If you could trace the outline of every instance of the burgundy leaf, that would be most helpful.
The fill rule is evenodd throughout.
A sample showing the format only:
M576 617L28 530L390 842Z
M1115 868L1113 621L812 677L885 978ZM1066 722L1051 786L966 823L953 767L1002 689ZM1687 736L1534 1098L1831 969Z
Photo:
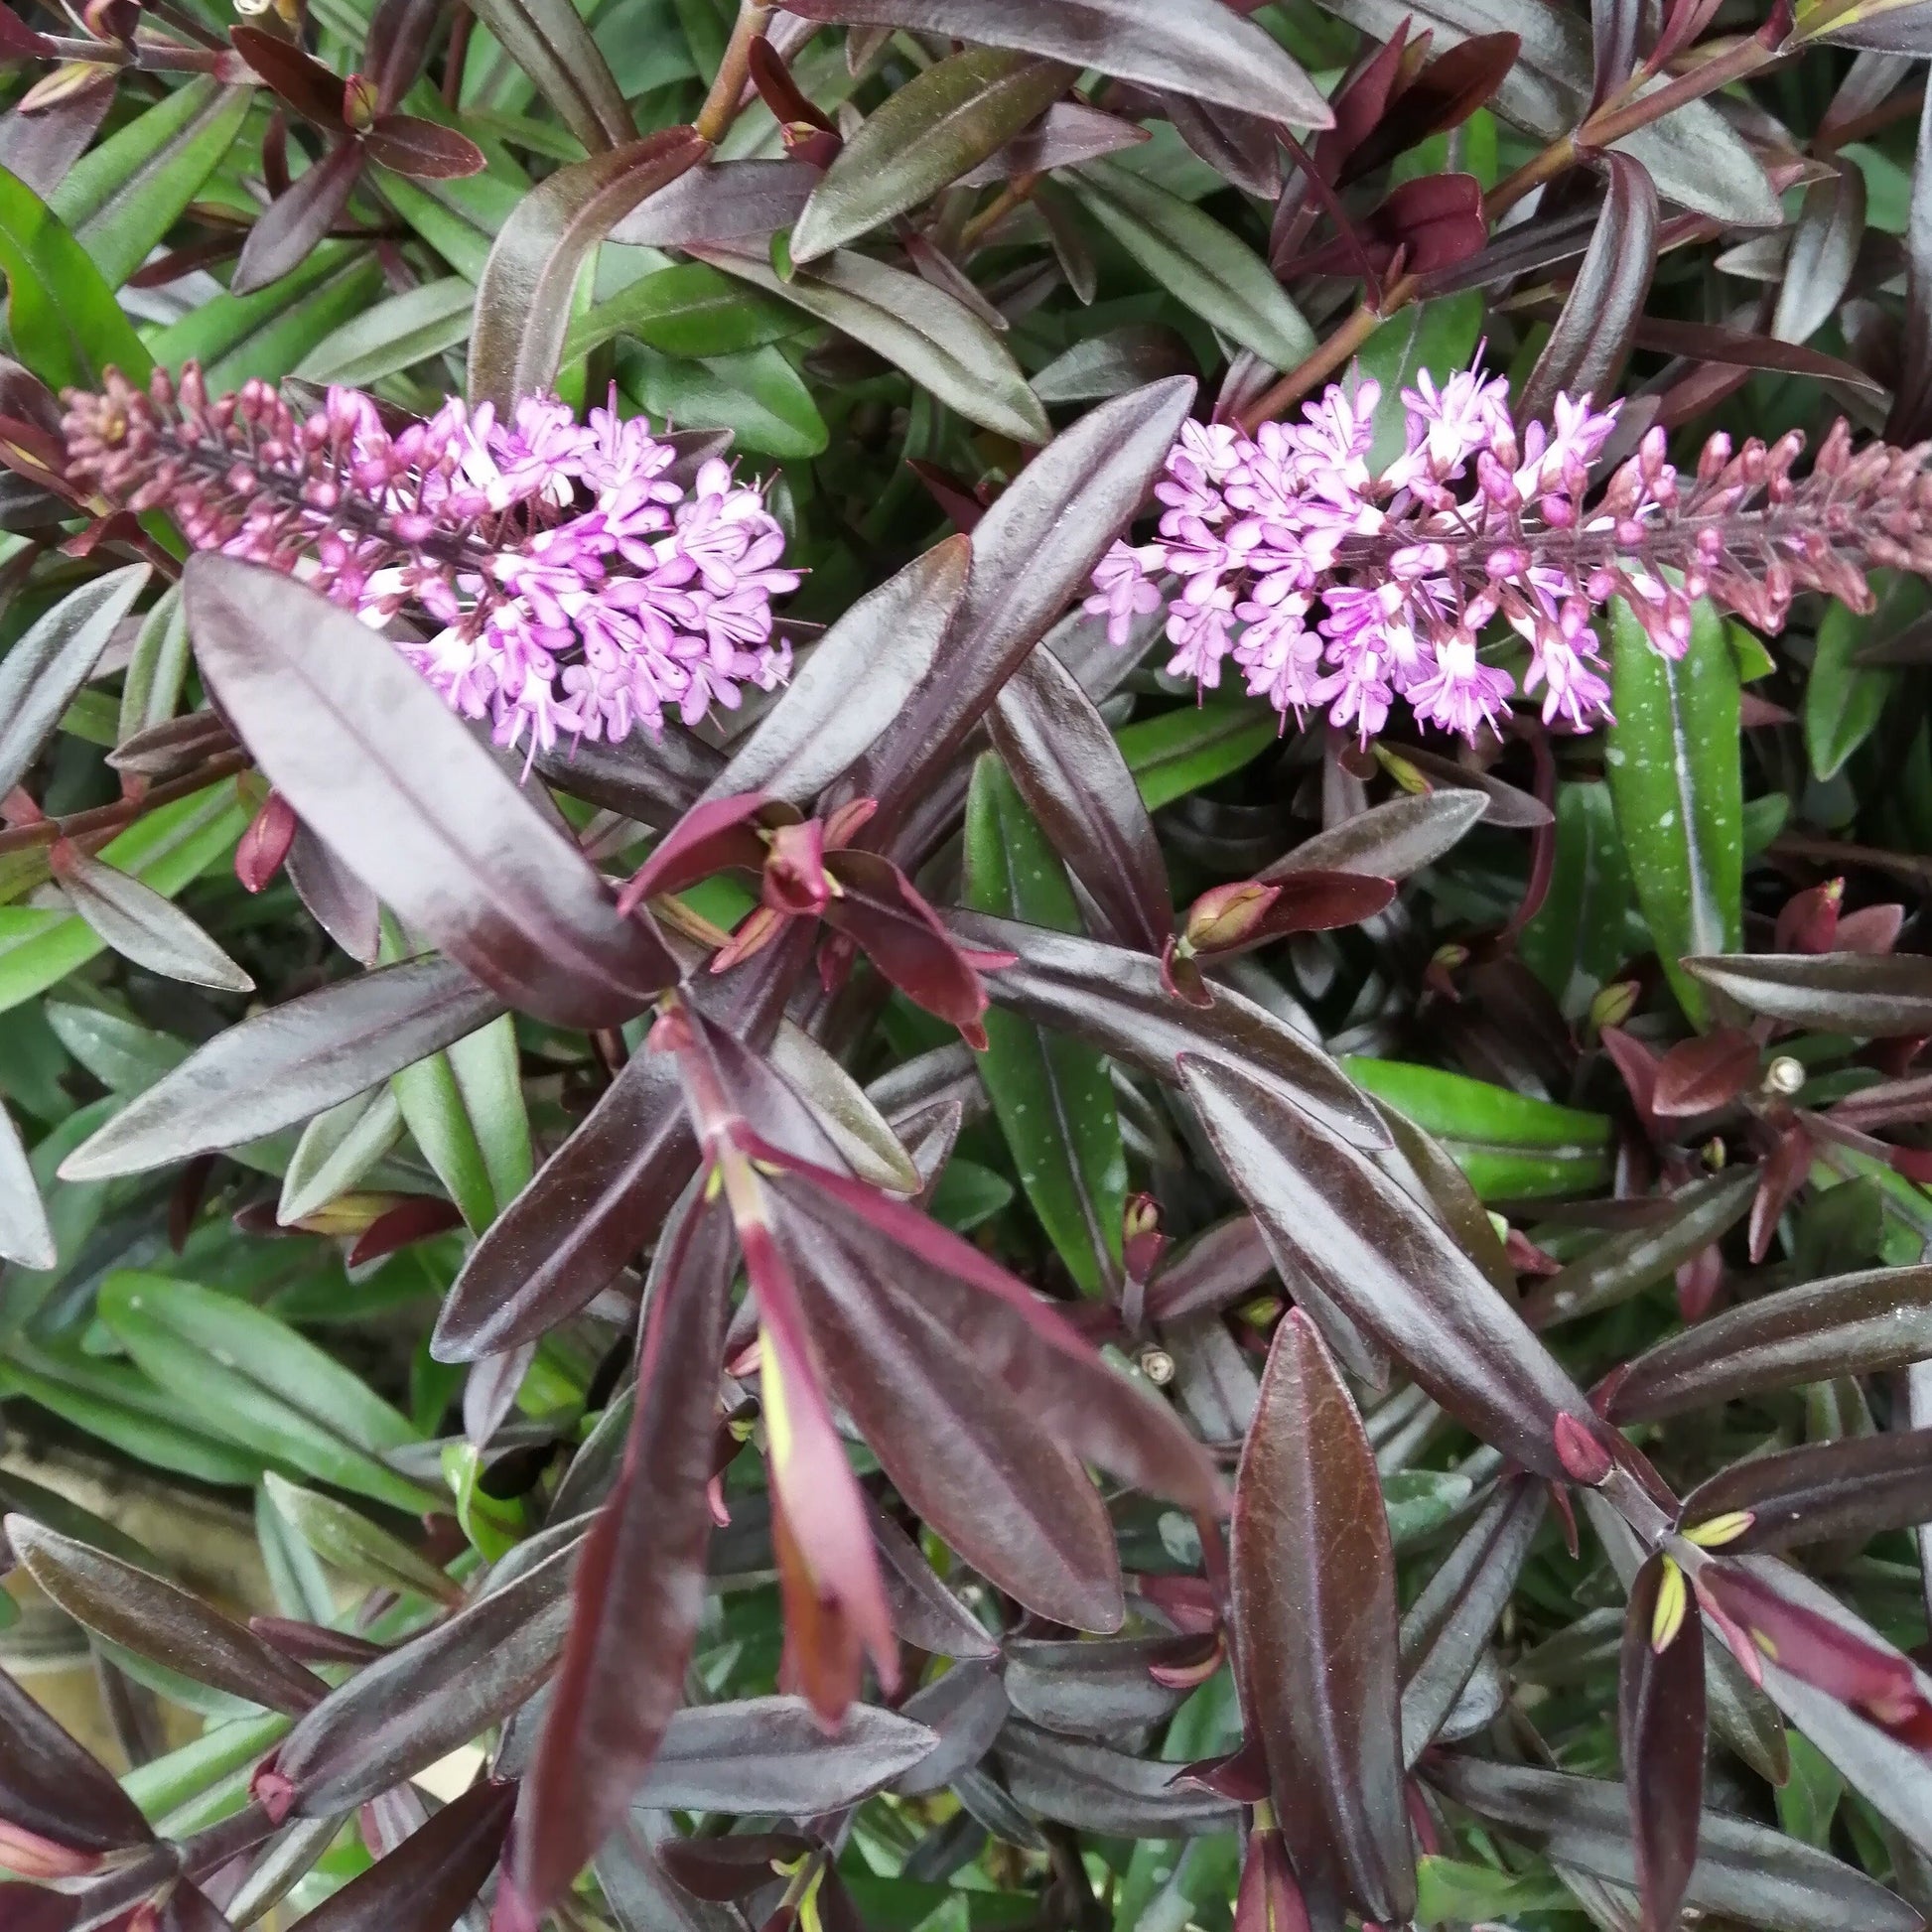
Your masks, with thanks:
M259 894L282 869L300 825L292 809L279 794L271 791L243 834L237 846L234 863L237 880L251 895Z
M936 1747L897 1780L893 1788L898 1796L918 1796L941 1790L963 1772L978 1764L1004 1727L1011 1708L1005 1682L997 1669L984 1661L957 1665L906 1700L902 1715L930 1728L938 1740ZM1101 1647L1075 1643L1059 1648L1082 1651Z
M286 39L251 26L237 25L230 30L230 41L250 69L296 113L333 133L343 126L345 82L333 69Z
M759 829L767 817L792 817L781 806L774 815L763 793L754 792L708 797L693 806L666 834L620 895L620 908L627 913L655 895L680 893L717 872L734 868L756 871L763 866L766 848Z
M422 179L461 179L482 172L487 164L483 153L471 139L455 130L417 116L392 112L379 115L363 138L363 150L371 161L404 175Z
M348 1266L357 1268L420 1241L463 1225L462 1211L452 1202L422 1195L382 1212L357 1237L348 1256Z
M1282 149L1271 120L1224 106L1198 102L1181 93L1164 91L1159 97L1181 140L1218 173L1247 192L1272 203L1283 189Z
M1634 1359L1609 1388L1603 1413L1615 1423L1647 1421L1773 1388L1901 1366L1932 1355L1932 1267L1915 1266L1851 1274L1787 1289L1716 1314L1693 1328L1668 1337Z
M1469 35L1429 62L1408 85L1401 87L1371 134L1355 150L1342 176L1343 182L1358 179L1431 136L1461 124L1490 98L1519 62L1523 42L1515 32L1504 32Z
M1172 933L1174 913L1164 860L1142 797L1110 729L1078 682L1048 649L1035 648L1003 688L988 719L991 735L1020 792L1050 841L1102 912L1105 940L1145 952L1160 953Z
M1333 1916L1344 1905L1369 1919L1404 1920L1415 1910L1414 1867L1403 1792L1394 1559L1373 1450L1338 1370L1305 1312L1293 1309L1278 1325L1237 1479L1233 1523L1230 1610L1250 1711L1265 1751L1276 1809L1302 1883L1315 1898L1317 1915Z
M1628 83L1634 70L1643 9L1639 0L1592 0L1591 13L1592 39L1592 84L1587 110L1592 114Z
M200 1682L246 1700L289 1713L306 1712L319 1702L328 1688L310 1672L197 1596L145 1571L19 1515L5 1518L7 1539L43 1592L78 1621L104 1637Z
M939 1656L970 1660L998 1656L999 1645L967 1607L939 1578L909 1536L868 1499L876 1548L894 1629L901 1641Z
M1289 1858L1283 1833L1276 1829L1256 1829L1250 1833L1244 1855L1232 1921L1232 1932L1311 1932L1307 1904Z
M443 9L443 0L379 0L368 26L360 67L372 86L377 114L392 111L420 73Z
M253 991L254 982L201 926L163 895L138 879L94 857L63 838L52 848L49 867L77 913L117 953L163 978L236 994Z
M617 744L561 741L548 753L538 750L534 769L559 790L637 819L640 823L660 829L669 829L699 798L724 767L724 756L679 727L668 724L663 737L655 742L639 732Z
M1753 1013L1796 1027L1881 1037L1932 1035L1932 959L1917 955L1879 955L1844 951L1829 953L1688 958L1683 964L1697 978Z
M1149 1321L1159 1323L1181 1320L1190 1315L1217 1312L1262 1289L1274 1272L1274 1262L1255 1217L1243 1213L1214 1224L1185 1243L1167 1252L1147 1284L1146 1312Z
M353 140L342 139L269 205L250 229L229 283L237 296L267 287L300 267L328 235L345 208L360 175L364 160L363 149ZM202 626L193 625L199 649Z
M1041 174L1101 158L1148 141L1148 129L1074 100L1054 102L1033 125L958 180L957 187L980 188L1025 175Z
M1263 884L1277 884L1300 872L1324 871L1398 881L1439 860L1493 809L1490 797L1481 790L1451 788L1399 797L1345 819L1306 840L1258 875Z
M796 158L777 160L711 161L654 192L614 225L608 238L630 246L677 247L693 242L718 242L765 235L792 226L821 178L821 171Z
M10 1869L21 1869L30 1850L23 1834L80 1858L79 1870L91 1869L98 1855L154 1843L154 1832L111 1775L5 1673L0 1671L0 1858ZM0 1924L11 1923L0 1911Z
M1522 1465L1554 1479L1564 1475L1552 1439L1557 1414L1587 1415L1586 1400L1509 1305L1441 1226L1362 1154L1318 1129L1310 1119L1249 1076L1187 1056L1181 1061L1185 1088L1218 1157L1278 1252L1295 1259L1330 1302L1390 1353L1407 1363L1417 1382L1470 1429Z
M1170 1761L1146 1759L1090 1743L1060 1738L1016 1720L1001 1734L996 1753L1012 1795L1033 1813L1079 1829L1122 1838L1171 1838L1232 1830L1240 1814L1235 1803L1176 1779L1180 1767Z
M393 1073L477 1031L502 1012L502 1003L450 961L428 957L349 978L264 1011L222 1032L132 1101L62 1164L66 1180L101 1179L145 1171L279 1132L385 1080Z
M1732 1102L1756 1076L1761 1048L1755 1038L1742 1029L1721 1029L1673 1047L1658 1064L1651 1100L1652 1112L1664 1118L1683 1118L1714 1111Z
M54 192L92 143L115 98L117 89L109 78L101 84L91 85L28 112L17 105L0 117L0 164L43 198Z
M184 579L190 625L204 673L263 768L305 821L403 917L506 999L554 1025L603 1027L628 1019L677 978L676 964L648 924L620 917L602 882L566 839L527 802L487 752L384 638L311 590L266 567L205 552L191 559Z
M1646 316L1638 320L1632 338L1635 346L1674 356L1745 368L1769 370L1846 383L1868 392L1878 392L1882 386L1856 364L1818 350L1740 329L1711 324L1681 322Z
M578 1564L571 1630L518 1810L514 1874L526 1903L542 1911L574 1877L620 1821L684 1697L684 1680L704 1602L704 1562L711 1526L706 1490L712 1467L711 1433L736 1259L730 1217L689 1197L660 1242L647 1286L632 1423L617 1490L599 1513Z
M1768 1553L1825 1540L1862 1542L1881 1532L1932 1522L1932 1430L1902 1430L1879 1435L1807 1445L1751 1457L1697 1486L1684 1502L1681 1520L1690 1527L1742 1512L1751 1520L1723 1539L1725 1553Z
M1702 1630L1696 1617L1682 1617L1666 1643L1653 1630L1667 1558L1652 1555L1631 1587L1625 1616L1619 1670L1619 1741L1626 1778L1639 1891L1648 1929L1663 1932L1675 1927L1697 1858L1706 1751L1705 1657Z
M1294 273L1347 273L1363 253L1378 272L1386 270L1398 252L1417 273L1449 268L1479 252L1488 239L1480 186L1471 175L1437 173L1399 185L1357 227L1355 240L1341 237L1292 263Z

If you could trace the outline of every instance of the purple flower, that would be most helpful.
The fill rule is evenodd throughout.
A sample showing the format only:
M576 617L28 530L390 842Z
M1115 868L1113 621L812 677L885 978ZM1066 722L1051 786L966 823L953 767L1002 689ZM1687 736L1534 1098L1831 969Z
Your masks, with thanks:
M291 572L377 627L395 626L397 648L462 716L490 722L495 742L548 753L565 737L619 742L639 726L656 736L668 707L693 725L715 704L736 709L745 683L768 690L789 675L789 646L773 637L771 600L796 589L800 573L783 566L784 534L756 487L740 483L722 459L706 461L689 489L672 477L675 455L642 420L596 409L584 425L555 397L523 397L504 423L487 403L472 411L454 398L432 419L389 432L370 397L340 387L304 417L264 383L212 400L192 364L177 385L162 371L143 393L111 371L102 394L69 393L66 424L72 475L131 507L168 509L196 548L216 548Z

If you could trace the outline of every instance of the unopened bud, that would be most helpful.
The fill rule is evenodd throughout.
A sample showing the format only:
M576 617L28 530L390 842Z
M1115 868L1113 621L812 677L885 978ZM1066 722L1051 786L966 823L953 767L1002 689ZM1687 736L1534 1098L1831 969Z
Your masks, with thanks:
M1223 951L1239 946L1252 936L1279 896L1279 889L1250 880L1214 888L1195 900L1188 910L1182 933L1182 944L1186 953Z
M1413 795L1427 794L1434 788L1420 768L1407 759L1377 742L1371 748L1378 763L1402 790Z
M1708 1171L1715 1173L1722 1171L1727 1163L1727 1148L1722 1136L1714 1135L1700 1150L1700 1158Z
M1597 1487L1609 1477L1614 1465L1610 1453L1587 1425L1566 1412L1559 1412L1553 1427L1554 1444L1559 1461L1574 1481L1588 1487Z
M374 82L367 76L352 72L345 82L343 117L345 126L354 133L365 133L372 125L378 113L377 89Z
M1685 1540L1701 1548L1719 1548L1733 1542L1751 1528L1756 1520L1754 1512L1747 1510L1734 1510L1720 1515L1683 1530Z
M1626 1023L1635 1009L1641 990L1637 981L1617 981L1604 985L1590 1002L1587 1018L1592 1031L1599 1032L1606 1027L1621 1027Z
M824 866L824 824L816 819L797 823L779 826L766 834L767 852L763 870L762 891L763 903L774 911L796 915L818 915L836 889Z

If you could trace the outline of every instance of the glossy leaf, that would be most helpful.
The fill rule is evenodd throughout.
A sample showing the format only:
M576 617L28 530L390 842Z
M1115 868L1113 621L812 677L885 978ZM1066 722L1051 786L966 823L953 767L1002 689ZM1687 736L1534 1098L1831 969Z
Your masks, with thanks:
M1329 112L1304 72L1270 36L1208 0L1173 0L1156 12L1122 0L1076 0L1044 11L1022 0L805 0L796 11L808 19L869 22L1024 50L1084 68L1096 62L1117 78L1178 91L1302 127L1326 127Z
M1637 1880L1647 1926L1675 1925L1696 1864L1705 1776L1705 1657L1702 1628L1696 1616L1685 1616L1665 1643L1654 1629L1665 1557L1653 1556L1639 1573L1628 1598L1619 1665L1619 1743L1630 1798Z
M572 292L587 259L619 218L704 158L709 144L688 129L671 128L560 169L520 200L497 235L478 285L470 360L470 390L473 401L492 400L500 412L509 413L519 397L553 387L569 331Z
M1863 1541L1885 1530L1913 1527L1932 1520L1932 1431L1909 1429L1873 1436L1811 1444L1750 1458L1701 1483L1684 1501L1683 1521L1693 1526L1742 1511L1752 1520L1723 1544L1727 1553L1772 1553L1818 1541Z
M15 352L50 388L94 387L109 366L117 366L132 380L144 380L154 363L96 268L75 239L24 182L0 167L0 269L7 281L7 312Z
M54 1721L10 1676L0 1672L0 1820L71 1850L105 1854L152 1842L153 1833L139 1811L103 1767Z
M310 590L262 567L205 554L192 561L186 576L187 611L199 660L252 752L299 814L401 915L506 998L559 1025L601 1026L626 1019L677 976L669 955L648 926L620 917L600 880L386 641Z
M1880 667L1869 667L1857 661L1868 649L1879 646L1924 615L1928 599L1920 581L1888 573L1875 573L1871 588L1879 603L1875 613L1858 617L1841 604L1831 603L1819 622L1816 651L1805 693L1804 717L1806 744L1814 774L1822 780L1834 777L1876 729L1896 687L1896 672Z
M1002 1009L986 1015L988 1045L979 1066L1027 1194L1075 1281L1089 1295L1099 1294L1117 1271L1127 1175L1113 1092L1105 1063L1094 1047ZM1002 764L986 759L977 766L968 806L967 898L980 911L1063 931L1077 926L1077 908L1056 855Z
M115 952L165 978L232 993L252 992L255 983L202 927L151 887L64 841L53 849L53 873L74 908Z
M1402 1783L1395 1571L1373 1451L1339 1372L1307 1315L1292 1310L1277 1327L1237 1481L1231 1559L1231 1619L1277 1810L1302 1885L1327 1913L1345 1904L1367 1918L1406 1919L1415 1907L1413 1863Z
M1621 840L1660 961L1684 1009L1701 1028L1708 1018L1704 989L1680 964L1689 955L1735 951L1741 927L1741 805L1736 667L1721 620L1707 601L1695 606L1692 639L1683 658L1673 661L1655 648L1624 602L1612 612L1612 702L1616 717L1604 760Z
M1399 881L1427 867L1452 849L1486 813L1490 802L1482 791L1438 790L1394 799L1345 819L1300 843L1257 875L1263 883L1274 883L1294 872L1311 870L1343 871Z
M1124 1838L1174 1838L1233 1829L1240 1809L1228 1800L1175 1781L1176 1766L1170 1762L1141 1758L1119 1750L1058 1737L1018 1722L1010 1724L1000 1737L997 1755L1011 1791L1032 1813L1083 1830Z
M635 139L635 127L622 93L587 25L568 0L484 0L477 16L532 80L590 154L619 149Z
M1563 1470L1552 1440L1557 1415L1587 1416L1585 1399L1493 1286L1443 1230L1362 1154L1328 1135L1250 1076L1189 1056L1182 1060L1183 1082L1215 1152L1278 1252L1292 1256L1333 1306L1409 1367L1417 1382L1466 1426L1526 1467L1555 1477Z
M694 241L721 241L767 235L794 222L821 177L821 171L800 159L714 161L693 170L658 191L615 225L610 238L631 246L680 247Z
M1073 67L985 46L956 54L935 64L887 97L836 157L793 226L790 245L793 262L806 263L850 242L925 201L996 152L1035 119L1078 75Z
M1701 957L1686 963L1694 978L1749 1012L1793 1026L1882 1037L1919 1035L1932 1027L1932 963L1915 954L1841 953Z
M252 225L231 279L231 294L237 297L255 294L280 282L308 262L343 214L363 168L364 157L358 144L340 140L276 198Z

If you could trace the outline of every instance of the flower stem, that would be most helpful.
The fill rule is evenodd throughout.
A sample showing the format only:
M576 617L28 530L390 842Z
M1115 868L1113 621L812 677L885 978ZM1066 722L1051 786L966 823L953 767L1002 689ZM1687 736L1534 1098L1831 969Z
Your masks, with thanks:
M1388 314L1406 304L1414 279L1406 276L1385 294L1386 310L1379 311L1365 300L1325 342L1297 368L1285 374L1239 417L1242 429L1250 435L1263 423L1275 419L1306 396L1355 354Z

